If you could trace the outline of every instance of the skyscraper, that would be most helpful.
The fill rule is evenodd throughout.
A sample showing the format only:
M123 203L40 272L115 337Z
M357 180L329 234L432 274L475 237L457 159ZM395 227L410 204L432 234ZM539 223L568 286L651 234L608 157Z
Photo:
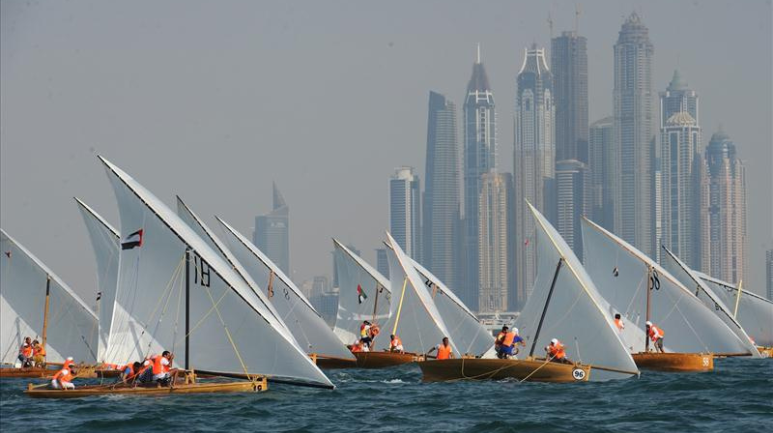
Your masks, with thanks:
M390 233L406 253L413 258L421 258L421 242L420 185L418 175L414 174L413 168L405 166L397 168L394 175L390 178L389 185L390 209Z
M588 147L588 65L586 39L575 32L565 31L558 37L552 39L551 50L551 68L553 79L553 91L555 107L555 144L556 160L567 160L574 159L586 164L589 162Z
M272 211L264 215L255 217L255 231L253 235L253 243L274 262L286 275L290 275L289 221L289 208L275 182L273 185L273 206Z
M460 234L459 150L457 132L456 106L443 95L430 91L429 98L425 183L423 218L423 265L450 287L457 289L459 253L461 246L459 242Z
M773 302L773 249L766 251L766 265L765 263L766 271L767 298Z
M491 313L507 311L509 306L508 301L512 286L513 266L512 247L512 198L513 194L512 177L509 173L500 174L493 171L482 175L482 186L479 203L479 289L479 306L478 311L482 313Z
M588 187L589 177L587 166L579 160L565 160L556 162L556 168L555 175L557 187L557 230L580 260L582 260L581 217L589 214L588 208L590 188Z
M463 259L465 278L465 284L459 295L469 308L477 311L478 295L478 265L478 238L479 234L478 209L482 175L496 168L496 114L494 97L480 56L480 47L478 47L477 58L468 86L464 108L464 244L463 252L467 256Z
M701 209L702 220L701 253L701 269L708 274L723 280L735 283L744 278L746 271L746 189L745 168L737 154L735 145L725 133L720 130L712 135L704 157Z
M389 267L386 248L376 248L376 270L384 276L384 277L389 278Z
M665 127L668 119L675 114L684 111L690 114L696 123L700 124L699 113L699 101L697 92L689 88L688 83L683 79L679 70L675 70L671 80L666 90L660 93L660 129Z
M590 211L592 220L606 229L614 232L614 197L612 193L614 189L615 160L614 137L614 118L610 116L595 122L590 126L589 137L589 164L591 188L591 202Z
M555 223L555 174L554 110L552 91L552 76L547 66L544 49L539 49L535 45L526 50L523 64L517 78L517 86L515 106L515 141L514 160L515 182L515 220L516 300L514 304L518 310L523 306L532 288L536 271L536 259L534 237L535 229L533 217L526 203L527 200L548 218L551 222Z
M652 68L654 49L648 35L648 31L635 11L626 19L619 33L619 37L614 47L614 90L613 94L615 146L617 151L616 160L615 190L614 225L616 233L647 255L653 257L655 252L655 141L653 133Z
M672 115L661 130L661 174L660 178L662 195L661 207L662 215L662 237L659 241L689 266L696 268L700 267L698 240L696 225L700 222L695 219L700 217L695 208L699 200L695 193L696 174L694 168L694 159L700 143L700 129L695 120L687 111L681 111Z

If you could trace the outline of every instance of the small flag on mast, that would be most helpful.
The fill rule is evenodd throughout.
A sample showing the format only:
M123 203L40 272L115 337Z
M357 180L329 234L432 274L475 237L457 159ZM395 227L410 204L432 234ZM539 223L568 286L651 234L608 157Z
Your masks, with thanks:
M143 238L143 229L140 229L129 235L121 242L122 250L134 249L133 248L142 246Z
M360 284L359 283L357 287L358 303L361 304L366 298L367 300L367 296L363 290Z

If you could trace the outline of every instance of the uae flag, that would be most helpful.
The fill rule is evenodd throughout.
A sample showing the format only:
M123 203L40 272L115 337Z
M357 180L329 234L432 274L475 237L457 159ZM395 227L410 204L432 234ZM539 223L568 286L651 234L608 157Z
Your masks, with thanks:
M357 288L358 302L360 305L363 301L363 300L367 299L367 296L360 285L358 284Z
M142 246L143 238L143 229L140 229L132 233L124 238L121 243L122 250L134 249L133 248Z

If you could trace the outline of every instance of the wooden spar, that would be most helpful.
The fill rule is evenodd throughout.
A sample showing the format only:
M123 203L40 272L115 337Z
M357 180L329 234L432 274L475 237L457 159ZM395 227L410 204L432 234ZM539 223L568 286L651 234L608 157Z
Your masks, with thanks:
M44 308L44 315L42 335L42 346L45 350L47 339L47 330L49 310L50 296L50 285L51 277L47 274L46 288L46 292Z
M408 279L406 275L402 289L400 300L398 305L398 309L396 315L395 322L392 333L393 335L397 335L397 329L401 312L402 307Z
M564 257L561 257L558 262L551 284L547 298L541 316L533 341L529 356L533 358L534 351L536 347L537 342L544 320L557 280L558 275L564 261Z
M274 272L272 268L270 271L269 279L267 287L267 292L269 300L270 299L272 298L274 293L273 288L273 284Z
M653 269L651 265L648 265L648 278L646 300L646 306L645 321L650 321L651 295L651 291L653 290L653 286L654 282L652 273ZM645 324L645 352L649 352L649 338L647 326Z
M185 363L184 368L189 371L189 362L190 358L189 351L190 347L189 343L190 323L190 269L191 249L187 247L185 254L186 255L185 276Z
M372 317L372 323L376 322L377 311L378 299L379 289L379 285L378 281L376 281L376 285L374 305Z
M738 284L738 292L736 295L736 299L733 316L734 319L737 319L737 314L742 293L742 280L740 280Z

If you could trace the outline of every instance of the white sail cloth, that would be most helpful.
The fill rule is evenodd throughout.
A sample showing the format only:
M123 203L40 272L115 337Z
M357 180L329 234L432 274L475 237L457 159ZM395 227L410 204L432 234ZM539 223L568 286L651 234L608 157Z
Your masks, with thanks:
M415 260L410 260L425 282L425 286L433 300L457 347L463 354L482 355L488 350L493 347L494 339L491 333L479 322L477 318L467 307L444 283Z
M535 229L537 260L537 273L532 292L515 323L526 343L525 353L544 356L544 348L550 344L551 339L556 338L565 345L568 358L574 361L611 368L630 373L623 373L594 370L590 380L604 380L626 378L638 373L638 369L624 343L621 339L609 313L610 308L577 258L557 231L534 207L529 204L536 222ZM550 294L551 284L554 290Z
M212 372L234 374L257 374L326 387L333 386L326 376L317 368L293 340L284 335L284 329L237 273L167 206L122 170L101 157L114 189L121 217L121 230L124 234L120 259L116 304L106 357L107 361L117 363L141 360L145 356L167 350L175 352L177 365Z
M359 330L362 322L366 320L380 326L388 320L390 305L392 298L389 280L376 270L364 260L339 242L334 239L334 263L337 272L339 285L339 299L337 317L334 332L339 339L345 344L351 344L359 338Z
M46 331L46 361L51 362L63 362L66 358L71 356L78 362L92 363L96 361L97 342L98 338L97 316L93 312L65 283L28 250L7 234L4 230L0 229L0 304L0 363L14 364L18 355L18 351L25 337L36 339L42 342L47 284L49 285L49 296L48 317Z
M736 318L748 335L758 346L773 347L773 302L753 293L744 290L741 293ZM717 297L721 299L730 310L735 314L735 307L738 294L738 288L731 284L699 272L694 272Z
M627 319L626 344L632 347L634 352L642 352L645 348L645 329L647 298L650 276L649 268L653 269L653 288L651 294L650 320L665 332L664 345L667 351L683 353L711 352L716 353L746 353L744 345L733 332L674 277L659 265L629 244L591 221L584 219L582 224L583 254L586 269L601 294L611 305L610 316L618 312Z
M79 199L75 198L91 240L97 266L97 280L99 291L97 305L98 326L99 330L97 361L103 361L110 332L115 302L115 295L118 273L120 246L120 235L112 226L92 209Z
M448 337L453 352L458 358L461 354L454 341L453 335L449 331L434 302L424 286L424 282L413 265L412 261L403 251L395 240L387 233L390 248L386 249L390 272L390 282L392 289L392 301L390 305L391 316L381 331L382 335L375 340L375 348L380 349L388 349L390 342L389 335L393 333L401 338L405 352L425 353L442 342L443 337Z
M217 218L223 229L225 243L253 280L260 284L270 302L306 353L346 359L354 359L353 355L331 330L311 304L295 285L267 256L248 240L232 227L222 220Z
M668 248L663 247L664 252L662 262L663 267L676 278L686 287L690 289L695 288L694 295L728 327L732 330L744 346L749 354L754 357L761 357L760 353L738 321L732 316L732 312L725 303L708 288L704 282L675 255Z

